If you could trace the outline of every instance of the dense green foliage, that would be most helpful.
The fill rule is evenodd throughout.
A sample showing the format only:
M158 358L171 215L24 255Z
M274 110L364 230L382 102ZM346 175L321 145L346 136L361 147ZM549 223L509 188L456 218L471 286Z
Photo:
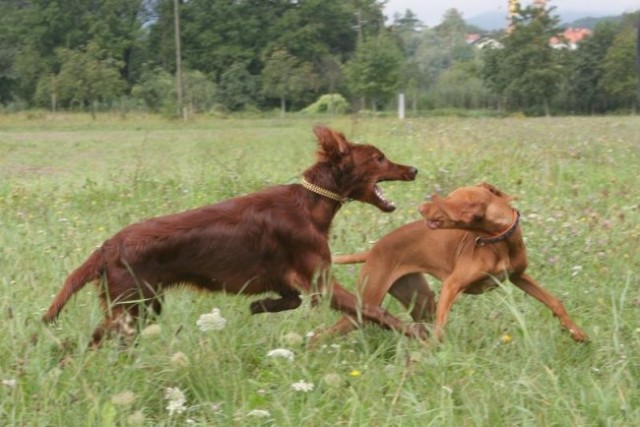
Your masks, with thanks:
M529 7L519 10L513 32L487 33L467 25L458 10L449 9L435 28L424 27L410 10L385 22L382 0L98 0L1 0L0 5L0 105L9 111L33 108L100 111L143 109L168 115L177 114L177 90L166 85L176 73L176 58L174 2L178 1L182 65L190 80L183 85L188 111L301 110L324 93L339 93L349 100L353 112L363 108L378 110L393 108L397 92L405 92L412 113L432 109L497 109L537 114L594 113L635 110L640 99L636 58L640 13L630 13L596 26L593 35L574 49L552 50L548 40L560 31L554 8L542 9ZM473 32L490 39L504 48L479 47L470 43L467 36Z
M385 182L380 185L399 208L389 215L361 203L347 203L337 214L330 241L332 251L342 253L365 249L389 230L418 218L416 207L433 191L446 193L458 186L487 181L515 197L514 206L520 209L530 262L528 271L564 302L573 319L591 336L591 344L575 344L546 307L509 285L481 296L462 295L452 311L444 344L422 344L372 326L345 337L325 338L315 350L305 346L304 335L330 325L339 317L324 300L316 309L304 304L291 312L250 316L247 305L254 299L176 289L168 293L162 316L128 349L119 349L113 341L97 352L84 350L100 314L95 287L88 285L69 302L56 326L44 326L39 319L68 274L102 241L130 222L192 208L274 184L295 182L313 159L316 148L311 130L315 118L249 120L197 118L186 124L153 117L112 115L93 122L88 114L0 116L0 413L1 426L292 426L640 426L640 216L637 187L640 158L637 117L464 119L449 118L406 120L332 117L327 124L344 131L349 138L378 145L391 159L416 166L420 171L415 182ZM195 325L200 315L217 306L228 322L223 330L203 332ZM352 289L359 267L339 266L333 270L345 287ZM177 387L184 393L184 405L169 405L166 389ZM294 360L266 356L276 347L292 350ZM406 319L408 315L388 297L384 306ZM304 379L314 390L297 392L292 386ZM167 407L186 409L170 416ZM441 286L433 279L429 282L437 293Z

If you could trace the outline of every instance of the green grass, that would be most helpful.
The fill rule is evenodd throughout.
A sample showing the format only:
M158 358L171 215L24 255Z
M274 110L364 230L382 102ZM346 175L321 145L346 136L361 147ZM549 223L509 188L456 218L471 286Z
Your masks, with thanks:
M187 124L140 116L99 118L95 123L83 115L0 116L0 417L0 425L35 426L115 425L440 426L640 426L640 223L638 177L640 166L640 118L469 119L441 118L414 120L332 118L324 122L345 132L350 139L378 144L391 159L420 168L417 182L384 183L385 192L399 207L393 214L383 214L371 206L353 203L341 209L332 231L331 250L342 253L364 249L389 230L418 217L416 207L428 194L486 181L516 197L515 205L522 213L530 261L529 272L564 302L572 317L593 339L588 345L575 344L546 308L510 285L482 296L462 296L453 309L443 345L425 345L373 327L325 340L315 351L283 338L292 332L301 336L330 325L340 317L324 303L314 310L306 303L294 312L249 316L249 298L178 290L170 292L155 334L144 334L134 346L120 351L113 342L98 351L84 351L91 333L101 316L94 289L89 285L67 305L57 326L47 328L38 321L69 272L86 258L93 248L127 224L145 218L195 207L278 183L296 182L314 158L312 118L222 120L202 117ZM196 327L197 318L217 306L228 321L225 329L204 333ZM164 396L168 386L184 391L186 412L169 416ZM358 269L347 266L334 268L338 279L351 289ZM268 350L286 347L295 353L294 361L266 357ZM290 385L302 379L315 385L310 393L295 391ZM384 301L387 308L406 318L394 301ZM249 414L256 409L270 411L265 419Z

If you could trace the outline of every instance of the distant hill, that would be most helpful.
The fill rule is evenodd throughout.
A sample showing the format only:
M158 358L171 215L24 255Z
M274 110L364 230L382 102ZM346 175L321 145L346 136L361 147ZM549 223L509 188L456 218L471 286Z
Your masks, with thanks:
M601 22L608 21L618 22L622 20L622 15L616 16L598 17L597 18L591 17L581 18L569 23L563 23L562 25L566 27L583 28L587 28L593 30L597 24Z
M481 29L490 31L494 30L505 29L507 25L507 19L505 14L498 12L487 12L474 16L465 20L469 24L481 28Z
M597 23L606 20L620 20L622 16L608 16L594 17L588 12L584 12L572 10L560 11L559 13L563 27L577 27L593 29ZM469 24L488 31L505 29L507 25L507 19L505 14L500 12L487 12L471 17L465 21Z

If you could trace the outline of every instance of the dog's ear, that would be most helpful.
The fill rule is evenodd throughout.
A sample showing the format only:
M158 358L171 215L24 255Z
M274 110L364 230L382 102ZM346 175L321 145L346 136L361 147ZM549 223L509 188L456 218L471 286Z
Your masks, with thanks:
M460 221L468 225L472 225L477 224L483 220L485 215L486 206L481 203L475 203L463 206L461 210L460 217Z
M498 197L504 198L508 201L509 201L513 200L511 196L503 192L494 186L490 184L484 182L479 184L476 186L483 188L487 190Z
M461 203L450 200L446 200L434 194L431 198L432 202L442 210L452 221L469 225L476 224L484 219L485 210L486 208L484 204L480 203Z
M335 131L323 126L315 126L314 131L317 138L319 147L318 154L319 160L329 160L331 159L336 160L348 154L350 145L346 138L341 132Z
M431 199L432 203L436 206L450 219L454 221L459 221L460 219L461 211L457 206L448 204L442 197L436 194L432 194Z

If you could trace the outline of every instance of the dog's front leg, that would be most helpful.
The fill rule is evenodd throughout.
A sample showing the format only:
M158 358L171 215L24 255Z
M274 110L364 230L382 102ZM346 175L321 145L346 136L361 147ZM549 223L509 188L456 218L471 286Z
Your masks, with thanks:
M572 338L578 342L584 342L588 341L588 337L584 331L571 320L565 308L561 302L537 283L533 278L524 273L520 275L512 275L509 280L522 290L544 304L551 309L554 315L558 317L561 323L570 333Z
M445 279L442 284L439 301L437 305L436 314L436 318L434 328L434 335L438 341L443 341L443 330L448 318L448 316L453 305L458 296L463 292L464 288L463 282L452 275Z
M272 298L266 298L255 301L250 304L250 308L251 314L282 312L280 311L292 310L300 306L301 302L300 295L296 292L292 292L290 293L282 294L281 297L276 299Z

